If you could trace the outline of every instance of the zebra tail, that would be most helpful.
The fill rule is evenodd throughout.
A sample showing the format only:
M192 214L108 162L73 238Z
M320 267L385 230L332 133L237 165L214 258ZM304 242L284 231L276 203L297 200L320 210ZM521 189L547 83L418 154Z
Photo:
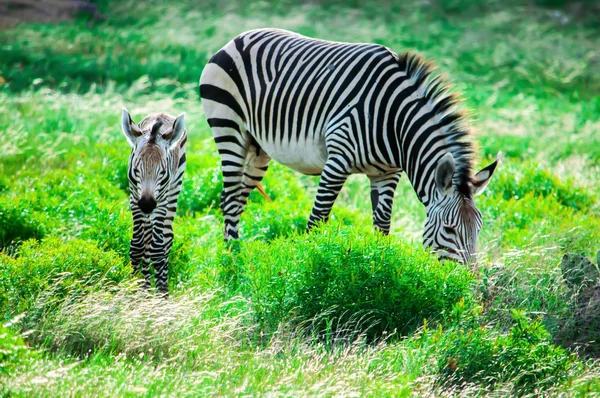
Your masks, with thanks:
M272 202L272 200L266 192L264 187L261 182L257 184L256 188L261 195L269 202Z

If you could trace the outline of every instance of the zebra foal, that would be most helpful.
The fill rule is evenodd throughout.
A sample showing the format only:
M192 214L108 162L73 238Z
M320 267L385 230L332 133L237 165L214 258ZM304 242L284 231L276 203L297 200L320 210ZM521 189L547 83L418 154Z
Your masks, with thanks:
M478 236L482 226L482 217L472 198L488 184L497 165L497 161L475 174L472 170L473 147L468 132L461 122L463 117L455 108L456 99L439 78L431 78L431 66L410 52L400 56L382 45L342 43L313 39L279 29L259 29L242 33L213 55L202 74L199 88L204 110L221 158L223 185L221 203L224 219L224 239L238 239L238 223L250 193L262 180L271 158L301 173L320 176L318 191L307 225L308 231L319 221L328 219L332 206L349 174L364 173L370 180L374 227L385 234L389 233L394 194L402 172L406 173L418 197L428 211L424 232L424 245L433 248L442 256L466 263L476 253Z
M186 165L185 149L187 137L184 114L174 117L165 113L154 114L146 117L137 125L133 122L127 110L123 107L122 116L122 130L132 150L129 158L128 171L130 202L133 219L133 232L130 248L130 258L135 272L144 275L143 287L151 288L150 263L155 269L156 289L161 293L168 294L168 258L173 242L172 224L176 211L177 199L181 190L182 178Z

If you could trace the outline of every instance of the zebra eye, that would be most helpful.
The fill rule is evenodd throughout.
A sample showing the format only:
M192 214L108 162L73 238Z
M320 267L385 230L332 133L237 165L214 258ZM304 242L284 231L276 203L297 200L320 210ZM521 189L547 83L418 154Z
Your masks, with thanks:
M454 235L456 232L455 228L454 228L450 226L444 226L443 228L446 233L450 235Z

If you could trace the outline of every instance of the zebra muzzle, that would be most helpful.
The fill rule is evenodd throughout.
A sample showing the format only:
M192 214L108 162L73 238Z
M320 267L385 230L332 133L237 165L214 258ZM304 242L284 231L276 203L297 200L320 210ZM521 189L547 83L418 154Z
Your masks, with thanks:
M460 263L464 263L465 262L463 258L455 251L451 249L436 249L435 252L440 260L446 260L455 261Z
M157 203L154 197L150 196L142 195L139 201L138 202L138 207L146 214L150 214L156 208L157 204Z

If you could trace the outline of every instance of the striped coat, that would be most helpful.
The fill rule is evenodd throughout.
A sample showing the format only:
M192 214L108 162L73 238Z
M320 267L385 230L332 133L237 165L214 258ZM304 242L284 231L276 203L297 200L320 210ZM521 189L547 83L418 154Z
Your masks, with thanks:
M185 120L183 114L176 118L165 113L154 114L146 117L138 125L133 122L127 110L123 108L122 117L122 130L132 149L129 160L128 171L130 202L133 219L133 233L130 248L131 261L136 273L141 270L144 279L142 285L148 289L151 285L150 264L154 266L157 291L168 294L168 258L174 238L172 226L176 211L178 196L181 190L182 180L186 165L185 149L188 135L185 130Z
M442 256L465 262L476 252L477 237L481 228L481 215L472 198L487 185L496 166L496 162L474 176L472 169L473 150L468 131L462 124L462 116L455 108L456 98L447 93L445 84L438 78L431 78L431 66L413 54L397 55L382 45L342 43L313 39L278 29L259 29L241 34L226 45L211 58L200 79L200 92L205 112L221 157L224 183L221 204L224 216L226 240L238 238L238 223L250 191L260 183L272 159L302 173L322 176L307 227L309 231L318 221L327 220L334 202L349 174L363 173L370 178L374 226L385 234L389 232L394 193L401 174L405 173L428 212L423 243L439 251Z

